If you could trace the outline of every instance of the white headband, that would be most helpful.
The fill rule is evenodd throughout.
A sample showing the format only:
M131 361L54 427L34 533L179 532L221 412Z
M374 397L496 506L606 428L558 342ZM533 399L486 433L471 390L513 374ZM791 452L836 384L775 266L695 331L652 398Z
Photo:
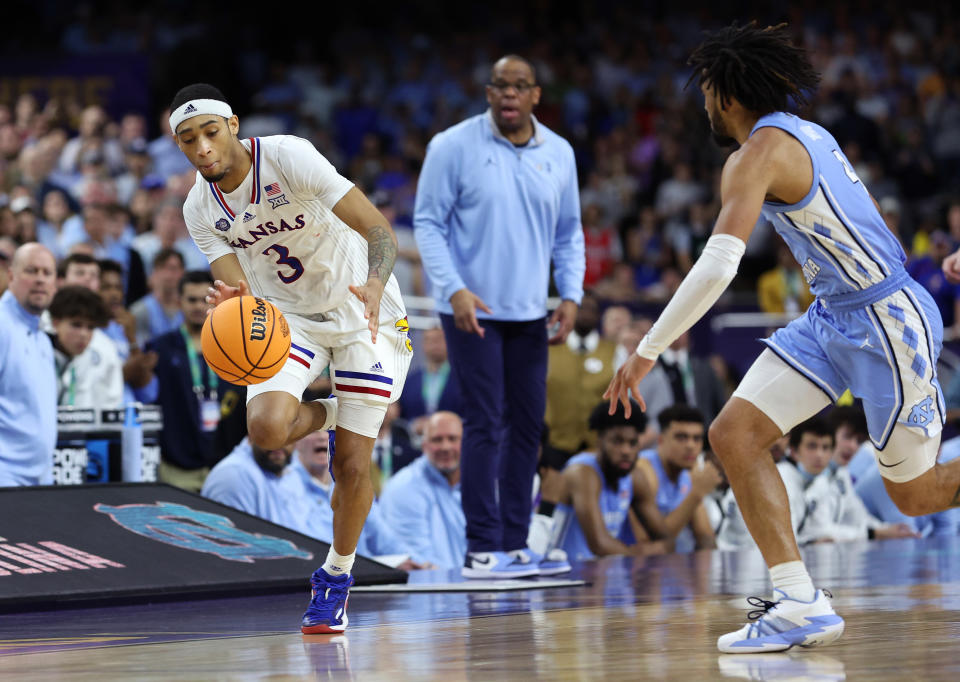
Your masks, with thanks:
M211 114L223 117L227 119L231 118L233 115L232 109L228 103L219 100L211 99L195 99L179 106L176 110L171 112L169 119L170 130L175 134L178 126L185 120L192 117L205 114Z

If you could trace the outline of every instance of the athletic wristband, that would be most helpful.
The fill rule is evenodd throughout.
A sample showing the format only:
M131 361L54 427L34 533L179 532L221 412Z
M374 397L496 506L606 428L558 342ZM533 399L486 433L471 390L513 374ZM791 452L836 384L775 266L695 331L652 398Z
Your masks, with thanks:
M709 239L701 255L682 282L658 319L638 345L636 353L643 358L654 360L682 334L695 324L714 304L735 276L746 247L745 241L730 234L714 234Z

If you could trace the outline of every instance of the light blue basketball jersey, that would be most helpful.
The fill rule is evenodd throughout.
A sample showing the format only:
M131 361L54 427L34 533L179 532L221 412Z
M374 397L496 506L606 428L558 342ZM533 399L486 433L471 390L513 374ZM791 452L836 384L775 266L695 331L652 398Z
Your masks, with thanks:
M901 270L906 259L905 252L897 239L889 230L866 189L832 135L821 126L787 113L777 112L760 117L750 134L763 127L775 127L786 131L803 144L809 154L813 167L813 182L807 195L798 203L789 205L765 201L762 212L786 242L802 269L813 295L829 296L862 290Z
M612 537L617 537L626 522L633 495L633 483L631 474L619 478L617 490L612 490L607 487L595 453L585 452L577 455L568 460L565 469L578 465L587 465L595 471L600 479L601 485L599 504L605 526ZM595 558L589 547L572 505L558 504L554 513L555 519L553 535L550 546L562 548L571 559L586 560Z
M683 469L675 482L670 479L663 467L657 452L654 448L640 453L640 457L650 462L658 480L658 485L656 497L656 504L661 514L665 517L680 505L689 493L691 489L691 481L689 471ZM695 539L689 525L678 534L675 546L675 552L689 552L695 550Z
M764 341L770 350L820 388L835 403L847 388L863 401L871 440L876 449L884 450L894 429L900 426L920 431L928 438L938 437L944 423L945 405L935 369L942 345L942 321L932 296L904 270L905 253L894 235L887 228L868 193L832 135L819 125L779 111L759 118L750 135L763 126L783 129L804 145L813 166L813 181L805 198L793 205L765 202L762 212L789 246L817 298L806 313ZM910 469L909 457L897 457L897 463L884 463L886 475L894 480L903 475L896 468Z

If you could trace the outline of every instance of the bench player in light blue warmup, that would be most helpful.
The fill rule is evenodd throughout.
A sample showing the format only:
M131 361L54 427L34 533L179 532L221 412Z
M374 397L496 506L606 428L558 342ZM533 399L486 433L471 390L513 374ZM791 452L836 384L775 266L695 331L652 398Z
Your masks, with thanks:
M646 425L645 416L637 411L626 417L623 409L617 409L613 415L607 414L606 405L601 403L592 410L589 419L590 429L597 432L596 452L580 452L568 461L561 475L561 491L555 514L550 547L564 550L569 557L582 561L609 555L646 555L663 553L672 549L665 520L657 508L656 500L643 474L636 466L639 450L639 438ZM631 531L630 543L618 539L624 528L629 526L629 512L632 508L652 542L645 538L637 541Z
M932 297L904 272L905 252L884 223L877 206L831 134L820 126L785 112L791 99L802 105L820 80L803 50L793 45L786 25L761 29L753 25L727 27L707 37L691 56L692 76L700 84L714 137L741 145L724 164L721 185L722 206L713 232L701 256L630 360L618 371L605 395L613 406L627 398L673 340L703 316L733 279L750 235L761 214L772 222L799 262L816 300L804 315L766 339L766 347L709 430L710 442L721 460L745 520L770 569L774 600L754 598L751 622L717 640L723 652L762 652L831 643L842 634L844 625L822 590L815 589L800 556L792 530L786 491L767 450L784 433L833 402L848 387L863 400L870 435L889 494L901 510L910 515L930 514L960 504L960 463L937 464L936 459L944 416L944 404L935 369L942 342L942 323Z

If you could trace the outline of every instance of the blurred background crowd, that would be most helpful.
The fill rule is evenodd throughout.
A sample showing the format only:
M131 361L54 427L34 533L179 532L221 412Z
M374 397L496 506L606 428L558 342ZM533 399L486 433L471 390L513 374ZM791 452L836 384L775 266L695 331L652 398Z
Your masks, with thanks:
M832 131L908 253L908 269L937 299L949 340L958 335L960 290L943 279L939 262L960 245L960 9L948 2L926 9L894 2L776 2L757 7L737 2L685 11L671 3L572 2L556 8L552 3L405 3L404 12L329 7L303 31L285 7L258 7L252 15L225 7L168 1L162 11L121 3L81 3L41 0L18 8L6 25L0 88L0 289L6 288L7 268L18 244L38 240L58 258L62 284L86 284L66 275L67 258L75 271L92 262L111 283L105 290L128 397L164 401L155 376L165 346L155 341L198 316L183 292L204 289L207 264L186 233L181 207L196 175L169 135L166 105L179 87L198 80L215 84L230 98L244 137L291 134L306 138L377 203L399 234L400 256L394 269L411 310L431 313L412 228L414 194L427 143L434 134L486 108L484 90L493 61L512 51L531 60L544 96L534 115L574 145L587 250L586 297L571 343L551 352L546 447L570 453L592 442L585 419L613 371L625 359L700 253L718 212L720 167L729 151L712 143L699 90L688 83L687 56L706 30L753 17L761 24L787 21L822 75L822 85L803 113ZM646 445L655 443L657 410L679 402L695 404L710 420L761 346L730 341L709 318L675 344L648 388L655 399ZM768 224L757 227L733 288L715 312L764 312L772 317L749 317L743 326L755 337L812 301L801 273ZM456 412L456 387L449 387L443 336L426 323L417 330L416 376L385 424L376 457L385 477L420 449L426 416L440 408ZM209 467L243 437L242 425L217 448L188 459L164 452L174 467ZM960 386L945 383L951 408L960 408ZM201 400L231 392L200 385ZM234 390L229 414L243 402Z

